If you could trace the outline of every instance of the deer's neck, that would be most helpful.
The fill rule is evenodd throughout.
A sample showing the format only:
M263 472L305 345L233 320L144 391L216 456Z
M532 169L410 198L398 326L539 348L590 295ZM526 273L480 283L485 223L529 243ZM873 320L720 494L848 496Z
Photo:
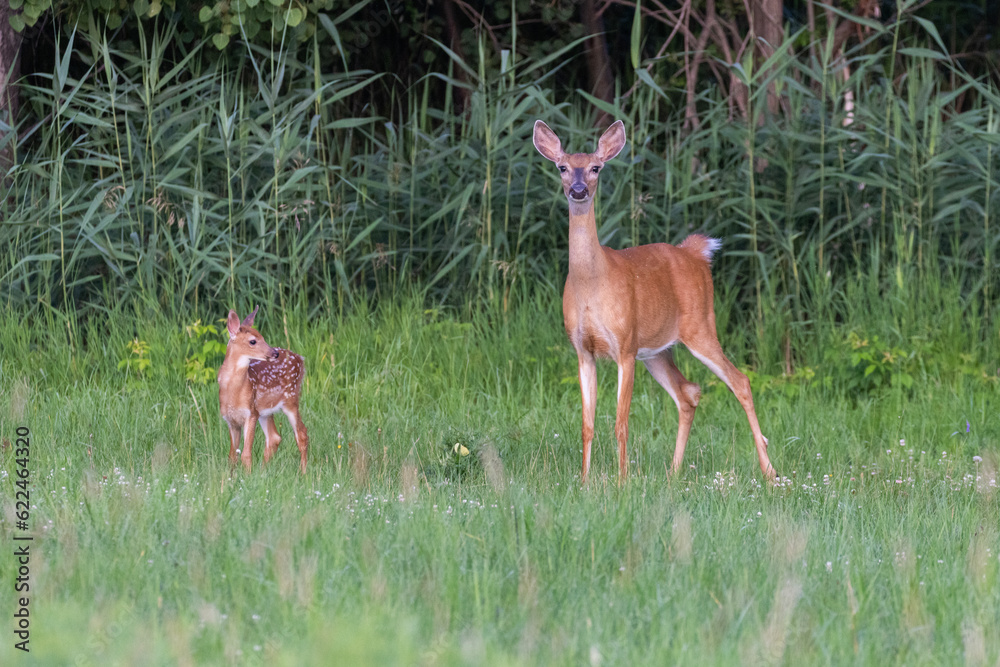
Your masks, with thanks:
M240 355L232 353L232 349L227 349L226 355L218 373L218 379L220 384L227 385L233 382L242 383L247 377L249 366L249 359L241 358Z
M581 205L570 201L569 208L569 279L574 280L584 280L599 278L605 271L606 259L597 234L594 202L592 198L588 203Z

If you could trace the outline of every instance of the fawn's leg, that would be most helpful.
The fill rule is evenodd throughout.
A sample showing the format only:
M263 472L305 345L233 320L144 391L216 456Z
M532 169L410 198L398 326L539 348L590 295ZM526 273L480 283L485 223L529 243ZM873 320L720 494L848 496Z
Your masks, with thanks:
M296 442L300 452L300 472L304 474L306 469L309 440L308 432L301 418L297 403L292 406L285 408L284 411L290 422L295 433Z
M243 431L243 436L244 445L241 456L243 465L246 471L250 473L252 459L251 454L255 428L256 428L256 416L252 415L245 420Z
M258 417L258 420L265 435L265 440L264 463L268 463L276 451L282 439L276 427L273 417L272 415Z
M227 420L231 442L231 447L229 455L229 459L232 467L235 467L238 459L237 456L237 450L239 446L241 432L240 425Z

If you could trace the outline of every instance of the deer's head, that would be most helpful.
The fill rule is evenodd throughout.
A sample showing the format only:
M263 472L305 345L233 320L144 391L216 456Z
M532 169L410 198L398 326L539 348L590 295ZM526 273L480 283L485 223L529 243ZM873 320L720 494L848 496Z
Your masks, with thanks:
M278 357L279 351L269 346L259 332L253 328L253 321L258 308L255 308L252 313L241 321L234 310L230 310L227 319L227 327L230 338L228 346L231 352L237 355L237 363L241 366L248 364L252 360L264 360Z
M555 163L561 174L563 189L572 209L589 208L595 194L600 172L606 162L617 156L626 143L626 135L623 122L619 120L612 124L599 139L597 149L594 153L584 153L568 154L563 151L558 137L543 121L537 120L534 125L533 144L543 157Z

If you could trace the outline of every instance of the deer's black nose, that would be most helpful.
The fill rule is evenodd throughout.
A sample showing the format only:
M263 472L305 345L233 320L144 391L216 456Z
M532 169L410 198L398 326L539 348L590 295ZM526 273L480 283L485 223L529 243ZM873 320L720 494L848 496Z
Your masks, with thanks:
M588 195L588 190L585 184L581 182L571 184L569 195L572 199L579 200L585 199Z

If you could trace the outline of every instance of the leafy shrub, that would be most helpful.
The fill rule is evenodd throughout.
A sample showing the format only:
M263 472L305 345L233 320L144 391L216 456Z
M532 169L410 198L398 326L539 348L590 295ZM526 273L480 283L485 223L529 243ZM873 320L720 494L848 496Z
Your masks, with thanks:
M185 380L197 384L208 384L216 379L217 368L226 352L226 346L220 339L219 329L214 325L210 324L204 325L199 319L184 328L189 340L187 345L188 349L185 359Z

